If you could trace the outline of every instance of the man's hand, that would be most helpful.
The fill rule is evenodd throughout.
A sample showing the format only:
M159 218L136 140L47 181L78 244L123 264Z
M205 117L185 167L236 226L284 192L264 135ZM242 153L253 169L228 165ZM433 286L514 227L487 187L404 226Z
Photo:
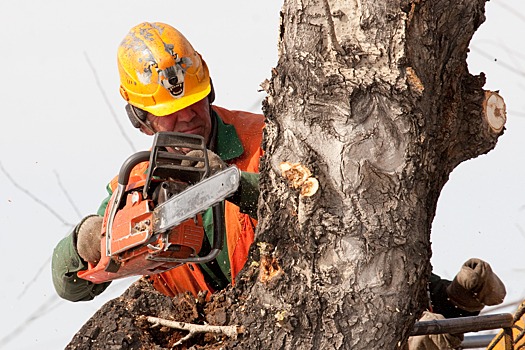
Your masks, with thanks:
M228 166L218 155L211 151L207 150L209 164L211 175L215 174L220 170L224 169ZM194 162L187 160L183 160L181 163L182 166L193 166L199 168L204 167L204 162ZM200 150L192 150L186 154L187 156L198 157L203 157L203 152Z
M407 347L403 350L433 350L452 349L456 349L460 346L464 336L460 334L453 335L455 334L442 333L444 334L432 334L415 336L411 336L408 341ZM441 320L446 319L442 315L425 311L419 321L428 321Z
M472 258L465 262L452 282L447 288L447 293L452 302L462 309L472 312L479 311L486 305L496 305L502 303L506 294L506 290L504 284L492 270L488 263L480 259Z
M95 264L101 259L101 231L103 219L101 216L93 215L85 218L79 225L77 232L77 250L81 258L86 261Z

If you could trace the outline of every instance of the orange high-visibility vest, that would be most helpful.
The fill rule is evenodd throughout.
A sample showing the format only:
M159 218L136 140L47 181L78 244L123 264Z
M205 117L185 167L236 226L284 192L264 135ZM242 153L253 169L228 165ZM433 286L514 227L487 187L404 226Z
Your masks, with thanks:
M233 125L244 150L239 157L226 161L230 164L236 165L241 171L259 173L259 160L263 153L261 147L264 119L262 115L239 111L231 111L213 105L214 110L225 124ZM241 213L239 207L225 200L225 218L226 240L231 269L232 285L237 275L243 267L247 259L249 249L254 239L254 234L257 221L246 214ZM191 264L182 265L168 271L150 276L154 288L166 295L171 296L184 292L190 292L197 297L198 291L208 291L208 296L215 291L206 282L204 276L197 264ZM143 176L147 165L138 166L132 171L132 176ZM116 179L111 184L112 188L116 183Z

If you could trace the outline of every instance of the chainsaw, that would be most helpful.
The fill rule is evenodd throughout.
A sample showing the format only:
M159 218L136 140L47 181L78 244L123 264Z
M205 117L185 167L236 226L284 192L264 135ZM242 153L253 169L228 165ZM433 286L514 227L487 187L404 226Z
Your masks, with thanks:
M109 201L103 221L101 236L101 259L96 265L88 263L88 269L78 273L79 277L96 283L100 283L130 276L154 274L164 272L186 263L205 263L214 259L222 249L225 231L223 201L237 190L240 180L240 172L237 167L231 166L211 175L205 141L201 136L171 132L160 132L155 134L151 150L138 152L128 157L121 167L118 177L118 184ZM210 242L211 248L203 257L198 255L206 238L202 221L202 213L211 207L213 222L213 242ZM134 167L144 162L149 162L145 176L130 176ZM202 157L185 155L192 150L202 150ZM204 163L203 167L188 166L187 163Z

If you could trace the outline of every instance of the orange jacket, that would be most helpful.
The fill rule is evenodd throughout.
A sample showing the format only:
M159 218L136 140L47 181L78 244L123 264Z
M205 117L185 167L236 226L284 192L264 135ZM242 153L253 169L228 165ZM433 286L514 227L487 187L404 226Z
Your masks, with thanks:
M235 165L242 171L246 172L259 173L259 160L262 155L261 143L264 124L264 119L262 115L239 111L232 111L216 106L212 107L225 125L218 131L217 140L217 152L227 163ZM250 246L254 239L254 233L257 221L246 214L241 213L238 205L225 201L226 241L231 272L232 283L235 283L235 278L246 262ZM215 291L206 281L198 264L186 264L163 273L151 275L150 279L156 289L166 295L171 296L188 291L196 296L199 291L208 291L208 296ZM133 170L132 175L143 176L145 168L139 166ZM116 186L116 179L110 184L113 190Z

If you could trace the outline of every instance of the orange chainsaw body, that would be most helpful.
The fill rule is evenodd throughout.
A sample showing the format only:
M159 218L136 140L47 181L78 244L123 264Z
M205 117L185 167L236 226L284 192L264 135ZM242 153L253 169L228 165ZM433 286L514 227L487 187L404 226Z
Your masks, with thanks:
M117 211L114 219L111 239L107 243L106 238L108 220L107 215L111 210L112 200L108 206L104 220L102 230L101 248L102 256L101 260L95 265L88 263L88 270L78 272L79 277L95 283L100 283L131 276L142 275L147 275L164 272L182 264L168 260L177 258L182 259L198 255L204 238L204 232L201 215L197 215L194 219L188 219L166 233L154 233L152 228L154 219L152 210L154 204L151 199L144 199L141 189L144 181L130 185L135 189L127 190L125 205ZM110 244L111 257L107 255L107 244Z
M100 283L130 276L155 274L164 272L185 263L203 264L214 260L222 249L225 230L223 200L235 192L239 185L240 173L234 165L211 175L210 170L206 142L202 136L172 132L159 132L154 135L153 145L151 151L140 151L127 158L121 166L116 187L106 209L101 232L101 260L95 264L88 262L88 269L77 273L79 277L95 283ZM201 213L211 208L213 224L213 238L206 247L206 252L200 252L205 238ZM148 161L147 173L138 175L131 173L137 165ZM199 154L189 154L191 150L199 151ZM192 164L204 164L196 167Z

